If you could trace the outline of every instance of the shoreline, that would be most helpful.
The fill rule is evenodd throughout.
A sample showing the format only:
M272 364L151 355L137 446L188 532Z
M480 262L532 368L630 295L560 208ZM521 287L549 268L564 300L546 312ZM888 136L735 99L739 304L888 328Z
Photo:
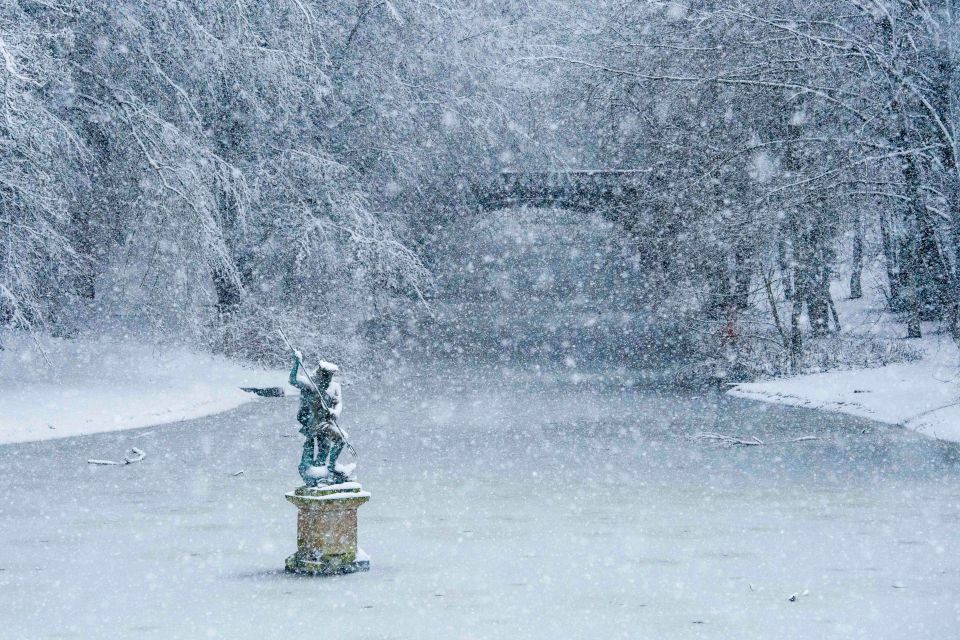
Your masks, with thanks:
M960 352L949 336L929 335L919 340L926 354L920 360L863 369L841 369L734 385L726 394L732 397L851 415L905 428L935 439L960 443L960 389L957 384L960 379Z
M30 442L163 425L206 417L232 410L259 397L243 387L286 387L287 372L247 366L224 357L184 347L158 345L131 339L113 340L107 337L71 339L43 338L43 346L56 368L45 364L30 342L22 335L6 352L0 352L0 444Z

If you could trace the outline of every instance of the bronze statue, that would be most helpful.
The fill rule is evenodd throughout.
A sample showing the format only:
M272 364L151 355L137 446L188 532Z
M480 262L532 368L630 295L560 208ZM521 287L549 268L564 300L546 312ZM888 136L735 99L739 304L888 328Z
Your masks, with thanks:
M312 375L303 365L301 352L295 350L293 367L290 373L289 383L300 390L300 407L296 418L301 425L300 432L306 437L298 470L306 486L312 487L322 484L337 484L348 481L355 465L338 466L337 461L344 447L349 445L346 434L337 423L343 409L341 385L332 378L339 370L336 364L321 361ZM302 369L304 376L299 375Z

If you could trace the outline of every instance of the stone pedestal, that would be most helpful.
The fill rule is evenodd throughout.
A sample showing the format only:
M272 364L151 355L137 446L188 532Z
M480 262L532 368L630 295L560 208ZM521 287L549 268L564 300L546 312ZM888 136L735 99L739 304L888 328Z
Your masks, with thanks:
M369 570L369 559L357 545L357 509L370 499L370 493L363 491L360 483L348 482L343 484L312 487L301 487L284 497L298 507L298 550L286 560L286 570L290 572L317 575L335 575Z

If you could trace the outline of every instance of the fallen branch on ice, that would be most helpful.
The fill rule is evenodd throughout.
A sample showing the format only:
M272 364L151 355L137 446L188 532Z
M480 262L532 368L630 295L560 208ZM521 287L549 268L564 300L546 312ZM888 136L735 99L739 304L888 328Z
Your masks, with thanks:
M144 451L136 447L132 447L121 462L111 460L89 459L88 464L103 466L121 466L136 463L142 461L146 456Z
M687 438L699 441L713 441L724 446L760 446L797 443L816 440L821 440L819 436L806 435L791 439L765 442L754 436L747 438L743 438L731 436L714 432L701 432Z
M760 446L764 444L762 441L755 437L748 439L744 439L723 434L711 432L701 432L688 437L690 439L700 441L714 441L727 446Z

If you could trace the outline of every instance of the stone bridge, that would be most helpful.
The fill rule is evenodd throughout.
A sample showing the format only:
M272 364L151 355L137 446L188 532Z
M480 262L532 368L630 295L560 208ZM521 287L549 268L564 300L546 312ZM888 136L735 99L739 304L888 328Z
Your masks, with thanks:
M520 206L537 207L553 207L584 211L592 211L604 205L635 201L640 198L650 174L650 170L565 170L561 171L503 171L491 181L473 185L474 194L481 212Z

